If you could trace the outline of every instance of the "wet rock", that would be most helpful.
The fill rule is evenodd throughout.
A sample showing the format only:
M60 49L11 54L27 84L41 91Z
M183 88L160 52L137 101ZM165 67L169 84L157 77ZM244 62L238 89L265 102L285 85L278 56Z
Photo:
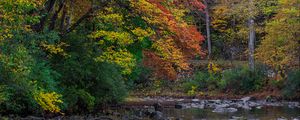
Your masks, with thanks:
M244 104L241 108L242 108L246 110L251 110L252 109L248 104Z
M156 111L153 109L149 108L145 110L144 113L146 116L150 116Z
M101 117L96 117L92 119L93 118L89 118L89 120L114 120L112 118L105 116L99 116ZM121 118L123 119L121 120L128 120L129 118L128 119L124 118L126 119Z
M248 102L248 105L251 107L255 107L261 105L259 103L255 102Z
M163 113L159 111L155 111L154 113L151 114L153 115L149 116L155 120L165 120L164 116L163 118Z
M265 100L267 101L265 102L277 102L278 101L275 97L271 96L267 96Z
M227 112L233 113L231 112L236 112L239 111L235 108L227 108Z
M112 112L112 115L115 116L121 116L121 114L117 112Z
M129 120L129 116L125 115L120 119L123 120Z
M243 98L240 99L244 102L248 102L249 101L256 100L252 97L245 97Z
M277 118L277 120L288 120L288 119L284 117L279 117L281 118Z
M204 109L205 105L204 104L196 103L192 103L191 105L191 109L192 108Z
M181 118L177 118L174 120L184 120Z
M33 116L29 116L23 119L24 120L44 120L44 118L40 117Z
M221 105L216 105L216 107L221 108L229 107L231 105L227 104L219 104Z
M143 120L143 118L141 117L137 117L139 116L132 115L131 117L130 115L130 120Z
M288 107L293 109L294 108L299 108L300 106L299 107L299 102L286 102L285 105L286 103Z
M154 106L155 111L162 111L163 110L163 106L159 103L156 103L152 106Z
M175 104L175 108L178 109L182 109L183 107L183 105L181 104Z
M216 108L211 112L222 113L229 113L235 112L239 111L235 108Z
M201 100L197 99L192 99L192 102L199 102Z
M232 116L231 115L230 119L235 120L239 120L244 119L244 117Z
M221 100L208 100L208 103L212 103L219 104L221 103Z
M297 117L292 119L293 120L300 120L300 116Z
M263 107L261 106L257 106L256 109L261 109Z
M138 110L140 111L135 111L135 115L139 117L143 117L144 115L143 111L142 111Z

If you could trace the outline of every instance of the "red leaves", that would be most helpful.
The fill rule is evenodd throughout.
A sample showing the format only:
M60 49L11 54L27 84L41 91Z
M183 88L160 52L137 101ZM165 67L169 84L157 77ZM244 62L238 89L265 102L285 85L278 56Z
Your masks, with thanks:
M143 51L144 58L143 60L143 64L148 67L152 70L152 76L153 76L158 79L176 80L177 76L177 73L175 69L173 68L171 63L162 59L156 54L154 52L148 51Z
M186 57L191 58L198 54L200 55L204 55L205 54L201 51L201 47L200 44L205 40L203 36L198 32L196 27L194 26L190 26L186 27L177 27L173 30L176 32L176 36L174 36L174 39L178 45L182 50L182 51Z
M197 55L205 55L201 50L200 44L204 41L204 38L198 30L196 26L190 25L187 24L182 17L183 17L185 13L189 10L201 10L205 7L202 3L197 0L175 0L172 2L156 0L146 0L151 4L157 7L157 9L162 12L158 14L152 14L150 18L154 21L159 21L158 28L160 29L156 29L158 35L152 37L154 42L158 42L158 40L165 40L162 42L166 44L157 44L162 46L156 48L166 48L158 52L168 52L166 53L157 53L146 51L144 51L144 65L152 69L154 77L161 79L165 79L174 80L177 78L177 73L187 70L189 70L189 65L186 61L193 58ZM168 44L172 46L166 47L168 41L171 40L176 44ZM173 56L175 58L169 58Z
M203 11L203 10L205 7L205 5L201 2L198 0L174 0L173 4L174 3L176 5L183 5L187 8L194 10L196 10Z

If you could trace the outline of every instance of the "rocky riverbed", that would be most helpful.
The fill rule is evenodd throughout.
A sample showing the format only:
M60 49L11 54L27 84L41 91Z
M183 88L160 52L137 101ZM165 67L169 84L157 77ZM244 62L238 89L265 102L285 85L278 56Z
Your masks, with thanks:
M140 98L129 99L123 104L119 106L112 107L104 112L99 112L99 114L89 115L85 115L59 116L50 119L57 120L184 120L227 119L235 120L246 119L259 119L263 120L267 119L284 120L300 120L300 103L296 101L285 101L273 99L271 98L263 100L257 100L251 97L245 97L240 99L224 100L217 99L215 100L187 99L164 97L146 97ZM4 118L9 119L37 120L43 120L46 118L40 117L29 116L24 118L20 117L9 116Z
M184 111L199 110L205 111L211 114L213 115L208 117L212 117L215 113L215 116L224 115L232 115L227 119L248 119L247 117L240 114L242 112L246 112L250 113L254 111L270 111L270 109L275 110L274 113L278 114L278 120L291 119L296 120L300 119L300 106L299 102L295 101L294 102L290 101L281 101L271 98L263 100L257 100L251 97L245 97L240 99L224 100L211 100L189 99L183 99L163 97L155 97L153 98L147 97L143 98L139 98L128 102L125 106L132 108L137 108L140 115L144 114L144 115L156 120L169 120L170 116L162 114L167 111L165 110L162 109L166 109L169 111L174 111L175 108L178 111ZM283 112L289 112L283 110L290 110L296 113L290 116L288 114ZM277 119L275 116L274 118L269 114L264 115L269 116L273 119ZM237 113L241 116L239 117L233 115ZM171 116L171 120L172 119L181 119L175 117L175 118ZM282 109L283 116L279 116ZM264 116L263 113L259 116ZM140 108L137 107L140 106ZM251 117L254 118L256 117Z

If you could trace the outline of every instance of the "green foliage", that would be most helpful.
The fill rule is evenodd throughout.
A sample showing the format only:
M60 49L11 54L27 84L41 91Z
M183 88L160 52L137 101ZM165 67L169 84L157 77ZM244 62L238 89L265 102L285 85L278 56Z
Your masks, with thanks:
M285 87L283 89L283 94L286 96L284 97L290 98L298 94L295 93L299 93L300 89L300 70L296 70L294 71L293 71L288 74L287 81L285 83Z
M212 90L218 90L220 87L221 78L221 74L219 73L212 73L200 71L198 71L190 78L188 78L187 82L183 83L183 87L184 91L188 92L193 86L197 88L197 90L203 90L201 91Z
M102 53L94 49L98 48L96 43L89 40L79 33L80 34L71 34L65 38L66 42L70 46L66 52L70 55L70 57L58 59L53 59L57 64L55 67L59 73L64 73L60 80L60 85L63 90L63 97L65 101L64 105L67 111L72 112L90 112L99 107L103 104L108 103L116 103L122 100L126 95L127 91L124 83L125 79L123 75L121 74L124 69L120 65L109 62L101 61L97 61L94 59ZM78 41L71 41L75 39Z
M257 90L263 87L266 77L264 73L264 69L262 68L257 68L253 71L251 71L248 67L242 66L244 67L240 67L232 69L227 70L223 72L222 77L222 87L223 89L228 91L232 91L235 93L240 94L249 93L249 92Z
M190 90L188 91L188 95L191 96L195 96L196 95L196 91L197 87L196 86L192 86Z
M93 110L95 106L95 97L90 94L90 93L83 89L79 89L74 87L69 87L71 88L67 88L64 93L64 99L66 103L65 106L66 107L68 112L88 112Z
M191 71L188 61L195 56L204 53L199 46L204 38L193 25L199 23L200 30L202 22L197 17L199 11L182 2L168 1L159 2L152 0L140 0L124 1L114 0L110 1L70 0L0 0L0 114L27 114L47 112L57 113L66 111L71 112L91 112L108 103L114 104L122 101L127 94L127 90L138 88L135 86L148 87L160 92L166 87L172 88L172 82L163 79L177 79L177 73ZM212 28L213 56L227 58L244 57L248 35L248 27L246 23L249 18L253 18L257 24L255 25L258 40L264 38L256 54L258 59L277 70L285 70L297 63L299 40L299 16L298 0L255 0L252 5L246 0L241 1L221 1L212 9ZM264 68L258 67L254 72L245 67L239 67L224 71L215 64L210 63L204 71L198 71L191 77L185 80L182 87L187 94L193 97L199 91L224 90L241 94L250 92L262 88L265 79ZM284 90L284 95L289 96L299 92L299 70L289 74L286 81L272 81ZM202 6L200 2L188 2L196 5ZM265 26L265 32L260 28ZM272 18L272 20L265 23L265 21Z
M0 64L1 84L4 84L6 87L7 101L11 102L5 102L1 104L1 108L4 112L21 113L25 110L29 112L34 112L32 111L38 112L40 108L38 107L37 103L33 98L33 92L39 89L43 89L51 91L56 90L56 83L55 79L59 76L43 61L37 61L33 55L31 55L25 47L21 45L14 45L14 47L11 45L10 47L6 46L0 46L4 49L3 54L0 55Z

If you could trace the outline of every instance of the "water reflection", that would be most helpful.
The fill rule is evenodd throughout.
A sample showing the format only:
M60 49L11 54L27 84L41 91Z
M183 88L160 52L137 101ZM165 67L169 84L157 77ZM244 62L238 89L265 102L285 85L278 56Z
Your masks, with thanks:
M299 108L295 108L281 107L264 107L260 109L256 109L248 110L240 109L236 112L232 113L216 113L212 112L212 109L194 109L196 108L188 109L180 109L168 108L164 109L163 114L170 118L180 118L185 120L202 119L230 119L235 118L252 119L269 120L281 118L292 119L300 116L300 110Z

